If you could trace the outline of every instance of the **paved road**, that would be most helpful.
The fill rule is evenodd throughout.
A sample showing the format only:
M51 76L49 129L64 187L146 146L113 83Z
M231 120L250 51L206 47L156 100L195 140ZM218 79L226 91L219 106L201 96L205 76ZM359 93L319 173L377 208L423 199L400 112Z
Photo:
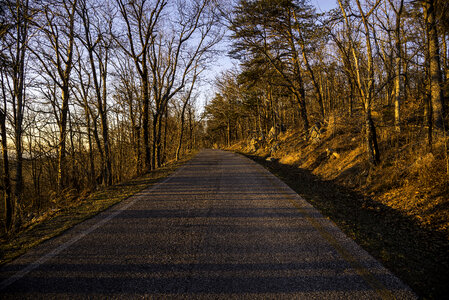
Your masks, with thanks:
M412 299L416 296L402 283L283 183L257 164L239 155L220 151L205 150L165 181L121 203L96 217L82 223L62 235L43 244L0 270L0 298L167 298L244 298L345 299Z

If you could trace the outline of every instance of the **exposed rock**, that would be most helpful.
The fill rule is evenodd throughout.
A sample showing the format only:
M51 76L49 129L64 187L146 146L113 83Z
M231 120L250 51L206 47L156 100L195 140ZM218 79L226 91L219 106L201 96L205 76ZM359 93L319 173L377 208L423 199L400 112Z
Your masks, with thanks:
M276 131L275 127L271 127L271 128L268 134L268 138L269 140L277 138L276 137Z
M326 153L328 158L336 158L336 159L340 158L340 156L337 151L331 148L326 148Z
M258 150L259 144L258 140L256 138L252 138L250 141L249 146L249 151L252 152L256 152Z
M280 146L278 142L274 144L273 144L271 148L270 147L270 152L271 154L276 152L279 148L279 146Z
M326 132L325 131L325 130L320 122L316 122L309 130L309 140L311 140L313 144L314 143L319 143L321 139L322 133Z

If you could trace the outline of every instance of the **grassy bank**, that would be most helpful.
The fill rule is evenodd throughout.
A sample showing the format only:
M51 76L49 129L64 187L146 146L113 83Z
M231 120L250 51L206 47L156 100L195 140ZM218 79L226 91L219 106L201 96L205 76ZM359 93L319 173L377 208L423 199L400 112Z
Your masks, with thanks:
M45 241L62 233L77 224L120 202L153 184L158 182L171 174L178 168L191 158L191 156L183 160L171 163L164 167L124 183L111 186L94 192L84 197L73 200L64 208L56 210L51 210L37 217L18 232L11 236L7 237L3 237L0 241L0 265L12 260L21 255L31 248Z
M426 154L404 146L404 153L398 158L384 148L381 166L371 167L365 161L362 144L349 134L324 134L320 142L312 143L302 140L296 132L287 132L271 142L259 143L257 151L251 150L250 142L241 142L230 149L244 154L266 167L269 171L276 175L340 227L343 231L405 282L420 296L427 299L443 299L449 292L447 281L449 277L448 188L442 161L438 159L437 148L431 161L425 162ZM344 149L337 145L345 145Z

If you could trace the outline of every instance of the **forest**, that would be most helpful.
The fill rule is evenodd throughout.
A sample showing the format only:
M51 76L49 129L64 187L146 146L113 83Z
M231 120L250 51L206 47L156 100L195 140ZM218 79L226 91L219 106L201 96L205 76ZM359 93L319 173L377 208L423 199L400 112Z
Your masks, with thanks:
M449 208L448 107L449 85L448 39L449 35L449 2L436 0L336 0L334 8L322 13L309 1L286 1L242 0L237 2L226 16L230 44L229 55L240 62L239 67L224 73L216 79L217 94L205 106L206 121L206 138L214 147L225 147L310 172L321 179L330 180L374 199L379 203L410 217L424 227L443 232L447 239L449 224Z
M230 145L254 132L267 134L271 127L301 128L306 137L315 123L327 124L334 119L347 117L358 122L363 132L368 159L375 166L381 159L379 136L385 131L400 144L401 140L412 132L427 146L429 151L445 137L447 123L446 102L449 72L447 43L449 24L448 4L444 1L412 1L396 0L360 1L336 0L338 7L325 13L317 13L316 8L306 1L240 1L233 9L232 19L228 19L232 45L229 54L240 61L242 69L227 72L217 81L218 93L205 108L209 116L208 133L219 144Z
M359 244L407 283L424 299L440 299L447 295L449 236L449 143L448 135L449 104L449 0L335 0L333 8L323 13L318 7L322 1L278 0L238 0L225 15L230 46L228 54L239 62L239 67L223 73L216 81L217 94L205 105L206 121L206 138L210 146L240 152L255 160L280 178Z
M0 0L0 76L1 90L0 113L1 154L0 165L0 256L2 263L15 257L36 243L60 232L36 234L31 228L63 211L61 220L47 226L66 228L117 202L111 195L115 193L125 198L154 181L138 179L157 173L205 148L227 149L250 156L287 182L298 193L339 226L346 234L397 274L419 294L436 298L447 294L447 281L449 238L449 2L444 0L335 0L333 7L322 11L313 0ZM93 200L88 196L108 189L112 194L102 193L111 201ZM90 200L101 209L80 216ZM132 193L120 185L136 179ZM2 257L8 251L15 255ZM233 67L226 65L231 59Z
M426 178L445 195L449 176L448 141L447 135L449 79L449 4L442 0L336 0L334 9L319 13L309 0L249 0L227 1L201 0L178 1L160 0L0 0L0 66L2 97L0 106L1 144L1 209L2 233L14 233L31 218L97 189L119 183L154 170L197 149L230 146L239 142L255 151L262 148L273 154L280 145L272 141L282 134L291 134L301 145L323 143L323 137L340 137L338 149L327 150L337 158L340 152L357 148L364 163L359 172L375 172L398 182L408 176L398 171L407 168L417 160L426 167ZM207 78L208 72L224 52L238 62L238 66L221 73L217 78ZM197 102L203 85L214 79L215 92L203 107ZM385 174L396 169L392 176Z
M0 64L2 99L0 109L2 153L1 166L2 232L13 233L34 216L65 204L81 195L105 186L109 186L158 168L169 160L178 159L187 152L202 146L204 125L199 117L196 101L198 94L198 84L204 80L202 74L214 59L217 43L224 37L217 2L205 0L179 1L155 0L126 1L68 0L1 0L0 5Z

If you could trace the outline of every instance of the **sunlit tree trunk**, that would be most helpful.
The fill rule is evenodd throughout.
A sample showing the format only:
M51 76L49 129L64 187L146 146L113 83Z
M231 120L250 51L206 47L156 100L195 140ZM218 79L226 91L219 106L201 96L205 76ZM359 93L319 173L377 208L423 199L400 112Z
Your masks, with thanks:
M395 106L394 112L395 126L396 133L401 131L401 104L403 93L403 89L402 76L403 78L402 69L402 54L403 52L401 46L402 42L401 33L401 21L404 3L404 1L400 0L399 7L395 7L392 1L393 0L389 0L390 5L394 12L396 17L396 22L394 31L395 35L395 49L396 53L395 62L395 78L394 82Z
M448 53L447 40L448 36L445 34L444 33L442 40L442 47L443 53L442 57L443 63L443 70L444 80L446 83L449 79L449 70Z
M424 16L426 24L426 28L428 41L430 82L430 90L432 110L432 118L434 130L440 131L444 129L443 110L443 103L442 78L440 62L440 51L439 44L435 13L435 0L423 0L423 6Z

